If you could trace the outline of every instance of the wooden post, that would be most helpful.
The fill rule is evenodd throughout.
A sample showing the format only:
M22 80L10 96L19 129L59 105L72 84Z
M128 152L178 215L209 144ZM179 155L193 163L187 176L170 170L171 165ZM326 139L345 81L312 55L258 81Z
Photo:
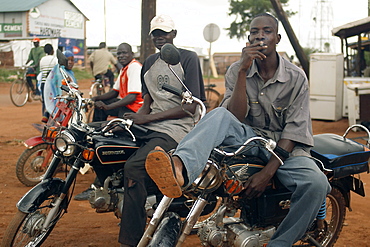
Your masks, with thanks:
M142 4L141 31L141 36L140 57L140 62L143 63L146 58L150 55L155 53L155 48L149 34L150 28L150 22L152 19L156 14L156 0L142 0Z
M294 49L304 71L305 71L307 78L309 78L309 64L308 59L299 43L299 42L291 26L287 16L285 12L282 7L280 0L270 0L271 3L279 19L282 23L290 41Z

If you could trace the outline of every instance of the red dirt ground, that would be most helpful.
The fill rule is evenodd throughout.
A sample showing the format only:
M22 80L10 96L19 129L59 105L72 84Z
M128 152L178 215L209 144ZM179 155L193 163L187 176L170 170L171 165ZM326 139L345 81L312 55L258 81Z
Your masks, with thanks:
M40 102L27 103L24 107L16 107L10 102L9 93L10 84L4 83L0 83L0 199L0 241L2 238L5 230L8 224L17 210L15 205L22 195L30 189L19 182L15 174L15 165L18 158L25 148L21 142L31 137L41 134L30 125L33 123L41 123L41 106ZM68 212L57 225L43 246L87 246L91 247L106 246L119 246L117 241L119 228L118 225L119 221L112 213L98 214L91 208L88 202L84 201L72 201ZM347 211L347 215L345 225L337 243L335 246L344 247L370 246L370 241L368 237L370 230L370 175L363 173L360 178L364 181L367 197L362 197L352 193L352 212ZM343 134L348 125L347 119L343 119L337 122L317 121L313 121L314 134L331 132L332 133ZM94 177L93 173L78 176L77 182L74 195L86 189ZM195 236L191 236L183 246L200 246L199 242ZM89 80L79 82L82 90L87 92L89 85ZM349 137L363 136L365 132L351 132ZM223 82L215 82L220 86Z

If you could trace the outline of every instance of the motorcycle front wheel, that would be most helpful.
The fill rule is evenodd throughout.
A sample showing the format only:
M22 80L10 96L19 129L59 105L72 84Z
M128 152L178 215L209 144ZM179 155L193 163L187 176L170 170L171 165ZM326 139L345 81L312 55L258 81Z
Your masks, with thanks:
M51 149L49 144L45 143L42 143L24 151L19 158L16 164L16 175L20 182L27 186L31 187L34 186L42 180L47 169L50 163L51 159L53 155L53 151Z
M1 245L2 247L29 246L33 246L38 247L44 242L51 232L60 218L62 217L66 207L64 203L59 207L55 215L52 219L49 225L50 226L43 230L43 225L47 217L50 212L52 205L57 197L56 195L52 195L45 199L43 203L38 207L38 209L31 213L26 213L19 211L15 215L4 233L4 237Z

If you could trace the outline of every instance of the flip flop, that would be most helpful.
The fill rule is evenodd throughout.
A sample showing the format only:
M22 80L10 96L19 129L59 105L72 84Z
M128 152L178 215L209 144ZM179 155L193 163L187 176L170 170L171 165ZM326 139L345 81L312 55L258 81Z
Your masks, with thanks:
M148 174L157 185L160 191L165 195L171 198L179 198L182 194L181 186L179 184L176 178L174 165L170 156L165 152L161 150L152 150L148 155L146 159L145 166L146 170Z

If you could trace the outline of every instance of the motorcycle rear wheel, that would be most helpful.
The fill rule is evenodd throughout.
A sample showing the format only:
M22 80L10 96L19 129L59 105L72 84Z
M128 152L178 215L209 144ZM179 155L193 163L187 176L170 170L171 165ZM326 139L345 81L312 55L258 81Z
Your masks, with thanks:
M332 247L336 242L342 229L345 218L346 212L345 200L343 195L339 189L333 187L331 192L327 195L326 200L326 209L327 209L325 221L325 228L319 232L316 227L311 231L307 233L309 235L324 247ZM294 245L305 246L316 246L312 244L306 244L310 242L307 238L305 241L297 243Z
M56 197L54 194L42 202L38 209L31 213L26 213L19 211L15 215L4 233L4 237L1 245L2 247L17 246L33 246L38 247L44 242L51 232L60 218L61 218L64 212L63 206L61 206L55 216L50 223L50 227L42 231L42 226L46 218L50 211L51 204L55 201Z
M29 187L35 186L37 184L42 180L47 169L50 163L52 156L52 151L49 144L45 143L42 143L24 151L19 158L16 164L16 175L20 182ZM49 159L47 161L46 166L41 165L44 163L45 159Z

